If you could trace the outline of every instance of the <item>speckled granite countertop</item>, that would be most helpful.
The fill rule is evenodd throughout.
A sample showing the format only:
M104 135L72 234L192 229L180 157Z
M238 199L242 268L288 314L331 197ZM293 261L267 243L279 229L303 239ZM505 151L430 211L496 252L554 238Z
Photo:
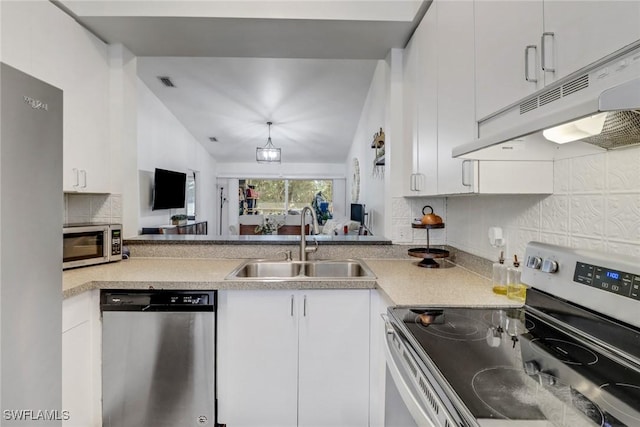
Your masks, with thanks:
M63 296L67 298L91 289L146 289L151 287L158 289L329 289L351 288L379 289L387 295L393 304L403 306L435 305L496 306L514 305L506 297L493 294L489 280L458 266L440 269L427 269L416 267L414 260L392 259L368 259L364 260L377 276L375 280L337 280L269 281L225 280L225 276L245 260L241 259L150 258L136 258L115 263L69 270L63 272Z

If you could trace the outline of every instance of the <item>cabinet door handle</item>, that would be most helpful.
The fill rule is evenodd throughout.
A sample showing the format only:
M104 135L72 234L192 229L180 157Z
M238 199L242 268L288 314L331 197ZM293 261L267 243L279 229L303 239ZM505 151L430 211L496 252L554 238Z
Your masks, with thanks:
M74 188L78 188L80 185L79 175L79 171L77 168L73 168L72 170L75 175L75 183L73 186Z
M415 191L422 191L423 185L424 175L419 173L420 174L416 174L416 187Z
M541 42L541 66L543 71L550 72L556 72L555 68L547 67L546 62L546 46L545 41L547 37L551 37L552 40L554 40L555 34L554 32L544 32L542 33Z
M305 295L303 299L303 316L306 317L307 315L307 296Z
M415 191L415 174L411 174L410 179L410 191Z
M529 61L529 51L530 49L537 50L537 46L535 45L529 45L527 46L526 46L524 51L525 65L525 80L529 82L535 83L537 82L537 78L531 78L529 75L529 68L530 70Z
M290 304L290 314L292 318L294 315L294 295L291 295Z
M87 186L87 174L86 170L81 170L83 177L83 184L82 188L86 188Z
M465 173L466 167L465 169L465 165L470 164L471 164L472 160L463 160L462 163L461 167L462 175L462 185L468 187L472 186L472 183L470 182L466 182L465 178L468 174L469 173Z

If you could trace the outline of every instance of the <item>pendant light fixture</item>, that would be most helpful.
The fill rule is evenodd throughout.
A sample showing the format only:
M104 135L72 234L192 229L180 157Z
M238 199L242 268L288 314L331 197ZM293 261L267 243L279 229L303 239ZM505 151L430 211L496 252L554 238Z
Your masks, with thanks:
M270 122L266 122L269 127L269 135L267 143L264 147L256 147L256 161L259 163L281 163L281 149L274 146L271 140L270 131L271 125L274 123Z

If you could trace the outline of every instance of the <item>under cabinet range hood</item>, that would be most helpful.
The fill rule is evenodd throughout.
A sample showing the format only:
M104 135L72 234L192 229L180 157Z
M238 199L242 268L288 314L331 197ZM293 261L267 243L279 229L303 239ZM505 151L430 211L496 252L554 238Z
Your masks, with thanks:
M453 157L482 160L551 160L591 154L628 146L640 144L640 43L630 48L617 52L584 69L548 86L523 100L478 121L478 140L453 148L452 153Z

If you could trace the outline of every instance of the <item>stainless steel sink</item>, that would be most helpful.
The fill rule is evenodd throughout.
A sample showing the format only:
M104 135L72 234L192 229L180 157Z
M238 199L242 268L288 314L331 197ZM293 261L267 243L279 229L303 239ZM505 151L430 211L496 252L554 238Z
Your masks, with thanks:
M226 277L227 280L237 279L266 280L264 279L287 280L339 279L373 279L375 276L368 266L361 260L353 259L345 260L329 260L295 261L249 260L244 262L228 275Z
M369 276L369 271L359 261L351 260L346 261L337 261L315 262L307 262L304 267L304 275L311 277L365 277Z
M275 277L279 278L284 277L291 277L298 276L302 270L303 264L296 262L283 262L261 261L250 261L242 264L239 269L234 270L230 276L246 278L254 278Z

